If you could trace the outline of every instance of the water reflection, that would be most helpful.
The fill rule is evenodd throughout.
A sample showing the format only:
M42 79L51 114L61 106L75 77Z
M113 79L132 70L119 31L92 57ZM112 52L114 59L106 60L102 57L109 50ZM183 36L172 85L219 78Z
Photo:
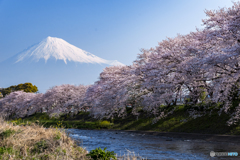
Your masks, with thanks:
M113 151L119 155L125 154L129 151L134 152L140 156L149 159L153 160L164 159L194 159L198 160L213 159L234 159L231 157L218 157L210 158L210 151L221 152L236 152L240 153L240 145L231 143L208 142L201 140L176 139L172 138L141 134L137 134L121 131L114 131L92 130L68 129L67 131L72 138L81 142L80 145L85 148L89 151L98 147L104 148L107 147L107 150ZM240 157L235 157L233 158L237 159Z

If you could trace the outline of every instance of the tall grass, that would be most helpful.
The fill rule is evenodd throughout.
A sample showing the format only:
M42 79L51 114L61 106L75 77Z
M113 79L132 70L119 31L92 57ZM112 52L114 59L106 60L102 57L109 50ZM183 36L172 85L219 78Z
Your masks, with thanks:
M0 160L61 160L89 160L92 158L85 156L87 155L87 151L81 147L78 146L75 141L70 138L66 133L63 128L59 128L55 127L45 128L35 123L21 123L17 123L9 121L7 123L4 119L0 117ZM118 159L123 160L136 160L141 158L137 156L128 154L129 155L118 156L117 160ZM58 126L61 126L60 122Z
M16 160L20 159L43 160L65 160L86 159L90 159L86 157L87 151L80 147L76 145L75 141L74 141L69 137L67 135L62 129L50 128L47 129L41 126L37 125L33 123L29 125L25 126L20 126L10 122L6 122L0 117L0 159L7 160L12 159Z

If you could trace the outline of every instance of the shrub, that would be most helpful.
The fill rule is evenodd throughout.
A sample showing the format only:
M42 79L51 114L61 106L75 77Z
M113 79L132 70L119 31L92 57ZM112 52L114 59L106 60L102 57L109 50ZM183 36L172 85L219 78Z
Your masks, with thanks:
M114 151L106 151L106 149L105 147L103 151L100 147L98 148L97 148L93 150L91 150L89 154L86 155L89 156L94 160L99 160L97 159L105 160L109 160L110 158L114 159L118 159L115 157L115 155Z
M99 123L100 127L108 127L112 125L113 124L108 121L105 120Z

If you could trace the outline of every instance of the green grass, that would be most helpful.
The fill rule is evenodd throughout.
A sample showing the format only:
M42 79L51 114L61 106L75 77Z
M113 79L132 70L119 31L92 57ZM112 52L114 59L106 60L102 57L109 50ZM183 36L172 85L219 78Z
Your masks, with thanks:
M113 124L108 121L104 120L104 121L97 120L90 117L89 118L89 113L84 112L80 112L79 114L72 117L69 115L64 115L57 119L55 118L51 118L45 113L38 113L31 116L23 119L18 119L10 121L14 123L17 125L25 125L33 123L37 123L44 126L45 127L50 127L50 126L59 128L63 127L66 128L93 129L106 129L110 128Z
M0 132L0 137L3 139L9 137L15 133L16 133L16 131L11 129L7 129L9 130L6 130L1 133Z
M66 115L62 116L58 119L54 119L49 118L47 114L41 114L39 113L21 120L16 121L19 124L26 124L30 122L34 122L38 121L38 123L43 125L46 127L54 126L55 127L75 128L84 129L106 129L129 130L156 131L163 132L180 132L193 133L216 134L227 134L240 135L240 126L239 124L228 126L226 122L229 120L230 116L224 113L219 116L217 112L218 109L214 110L211 115L207 115L194 119L189 117L187 110L190 106L176 106L175 105L176 109L172 115L170 115L163 119L160 119L157 123L153 124L152 121L155 117L150 117L146 112L141 111L140 115L137 121L137 118L129 113L125 118L115 118L112 120L106 120L100 121L89 116L90 113L82 112L72 117L70 115ZM109 123L113 121L115 123ZM172 108L168 109L171 110Z
M8 148L4 147L0 147L0 155L1 155L5 153L12 154L13 153L13 149L10 147ZM1 157L2 156L0 156L0 157Z
M111 128L113 129L136 130L154 131L165 132L181 132L194 133L215 134L240 134L240 124L229 126L228 127L226 122L231 118L227 114L223 113L219 116L217 112L218 110L214 111L211 115L207 115L194 119L189 117L188 113L186 112L186 108L182 106L179 106L173 114L163 119L160 119L157 123L153 124L152 123L153 118L147 118L143 116L135 120L130 115L124 119L114 119L115 125Z

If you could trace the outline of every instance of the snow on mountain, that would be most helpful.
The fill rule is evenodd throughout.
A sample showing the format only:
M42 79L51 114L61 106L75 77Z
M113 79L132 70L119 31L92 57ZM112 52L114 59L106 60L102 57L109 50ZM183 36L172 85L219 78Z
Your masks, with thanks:
M51 37L47 37L47 38L37 44L32 46L8 59L0 63L1 68L0 73L1 77L0 82L1 86L5 88L12 85L16 85L22 83L30 82L38 87L40 92L44 92L48 89L53 86L64 84L80 84L89 85L93 83L98 80L100 74L105 67L109 67L111 65L124 65L116 60L106 60L96 56L88 52L74 46L63 40L63 39Z
M111 65L120 66L118 65L122 66L125 65L121 63L116 60L112 60L114 61L108 61L108 64Z
M18 55L15 63L27 60L38 62L40 59L44 59L46 64L47 60L53 58L57 60L63 60L67 65L67 61L70 61L84 63L95 63L99 64L118 65L125 65L115 60L114 61L108 60L103 59L94 55L75 46L70 44L61 38L51 37L50 36L45 39L39 43L22 52Z

